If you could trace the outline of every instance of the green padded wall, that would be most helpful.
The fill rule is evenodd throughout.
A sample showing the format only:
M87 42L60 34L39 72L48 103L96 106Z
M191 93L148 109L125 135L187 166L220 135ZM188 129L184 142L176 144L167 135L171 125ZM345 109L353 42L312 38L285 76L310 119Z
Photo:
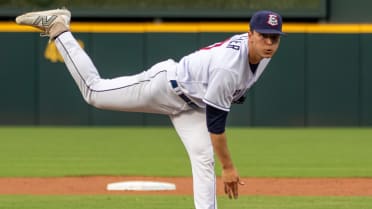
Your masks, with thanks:
M268 67L263 74L261 78L256 84L254 98L254 125L263 126L301 126L305 125L305 97L304 93L305 85L305 79L304 75L305 71L305 57L303 52L305 51L305 34L290 34L281 38L281 45L277 53L272 59Z
M350 126L358 125L358 99L359 59L359 52L358 35L354 35L340 34L336 35L328 34L309 34L305 53L307 57L306 82L307 83L306 96L308 116L308 125L315 126L331 126L335 125Z
M38 117L38 98L36 93L38 86L37 69L35 68L38 54L37 51L38 46L36 41L39 37L35 34L27 33L0 33L0 44L1 42L0 54L2 66L0 70L0 87L1 91L0 104L0 124L11 125L25 125L37 123Z
M281 47L258 82L249 92L246 103L242 105L233 105L228 120L228 126L372 126L372 62L370 58L372 51L372 34L331 34L291 33L282 38ZM0 33L3 46L0 51L4 66L0 72L2 95L0 102L0 124L13 125L126 125L140 126L171 125L167 116L138 113L125 113L96 109L85 103L77 87L63 63L54 63L46 54L48 40L40 38L37 33ZM160 61L172 58L177 61L184 56L202 47L224 40L234 34L231 33L205 33L75 33L76 38L84 44L84 48L91 57L103 78L110 78L138 73L150 67Z
M365 34L361 35L361 39L360 44L361 50L360 60L361 64L360 87L360 91L361 100L360 109L361 125L372 126L372 61L371 57L372 53L372 34Z

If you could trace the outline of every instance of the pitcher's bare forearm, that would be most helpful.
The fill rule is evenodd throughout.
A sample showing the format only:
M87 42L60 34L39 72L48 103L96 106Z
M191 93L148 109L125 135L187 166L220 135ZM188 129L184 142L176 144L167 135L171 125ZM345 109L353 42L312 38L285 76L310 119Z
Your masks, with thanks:
M233 198L234 196L235 200L238 196L238 185L244 185L244 183L240 182L239 175L237 171L234 166L228 147L227 143L227 139L225 133L219 134L214 134L212 133L210 134L214 150L222 166L222 179L224 183L224 189L225 193L230 197L228 198Z
M229 149L228 151L227 139L225 133L220 134L216 134L210 133L212 142L214 149L215 152L218 158L221 163L223 169L230 169L234 167L230 154Z

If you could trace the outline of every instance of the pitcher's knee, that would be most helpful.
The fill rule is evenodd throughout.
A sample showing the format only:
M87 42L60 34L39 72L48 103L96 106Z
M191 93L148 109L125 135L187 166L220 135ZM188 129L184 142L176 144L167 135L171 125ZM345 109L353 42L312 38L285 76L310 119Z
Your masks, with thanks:
M105 102L97 100L98 99L89 98L85 98L85 101L90 105L98 109L111 109L109 105Z
M202 150L197 150L193 152L190 153L191 156L190 157L193 162L194 163L195 163L206 166L214 166L214 157L213 150L211 149L206 149Z
M97 99L97 97L95 97L92 91L89 90L85 92L82 92L82 96L83 96L85 102L90 105L96 108L100 109L104 109L104 105L105 106L103 102Z

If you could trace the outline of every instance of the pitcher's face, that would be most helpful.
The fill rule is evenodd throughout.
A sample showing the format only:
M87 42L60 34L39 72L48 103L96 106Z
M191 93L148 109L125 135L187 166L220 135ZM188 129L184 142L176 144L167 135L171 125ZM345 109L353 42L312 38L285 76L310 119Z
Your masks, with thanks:
M271 58L276 52L279 46L280 42L280 35L278 34L262 34L255 31L251 32L251 31L247 34L249 34L249 61L252 63L256 63L263 59L264 58Z

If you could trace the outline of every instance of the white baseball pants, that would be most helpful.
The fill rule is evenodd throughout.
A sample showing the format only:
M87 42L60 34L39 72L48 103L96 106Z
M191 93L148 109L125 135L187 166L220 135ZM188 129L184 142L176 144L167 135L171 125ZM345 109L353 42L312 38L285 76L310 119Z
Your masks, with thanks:
M78 86L85 101L90 104L98 108L102 109L122 111L139 112L165 114L169 116L188 153L191 163L193 178L194 201L196 209L217 209L216 196L216 183L214 167L214 159L213 148L206 125L205 109L195 110L188 106L174 91L171 86L167 75L171 72L174 73L176 69L176 63L170 60L156 64L148 70L138 74L130 76L125 76L112 79L102 79L90 58L80 46L70 32L65 32L58 37L55 41L57 47L62 56L69 71Z

